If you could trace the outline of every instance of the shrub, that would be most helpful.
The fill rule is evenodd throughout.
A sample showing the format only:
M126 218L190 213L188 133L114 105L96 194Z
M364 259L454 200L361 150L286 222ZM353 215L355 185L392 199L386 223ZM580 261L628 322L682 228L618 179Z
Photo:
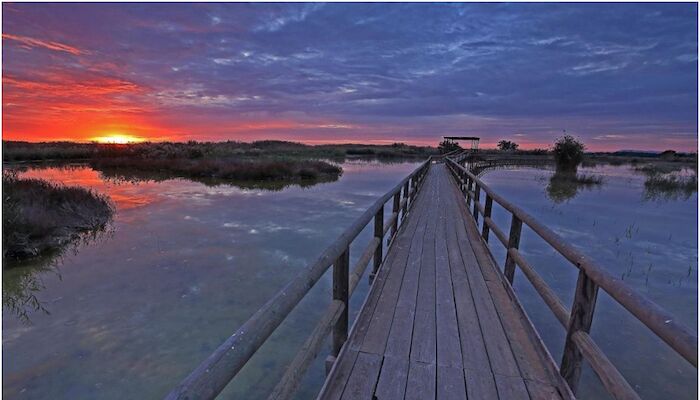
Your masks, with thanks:
M519 145L517 143L510 141L506 140L502 140L498 142L497 146L500 151L515 151L518 149Z
M583 161L584 155L585 145L570 135L566 135L556 140L553 150L554 155L557 166L557 169L564 170L575 171L580 163Z
M446 139L441 142L440 143L438 147L439 152L442 154L448 153L456 150L463 149L456 142Z

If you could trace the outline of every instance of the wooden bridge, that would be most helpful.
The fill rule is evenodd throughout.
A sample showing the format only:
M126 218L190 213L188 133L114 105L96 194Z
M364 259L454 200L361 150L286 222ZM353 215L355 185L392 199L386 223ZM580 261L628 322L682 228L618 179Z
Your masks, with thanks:
M211 399L216 397L327 270L333 267L333 300L269 397L273 399L290 399L309 365L320 354L327 336L332 335L331 353L326 360L328 374L318 399L575 399L582 359L586 359L614 399L637 399L636 393L589 335L598 290L603 290L689 362L697 368L697 334L675 320L670 314L613 276L532 217L488 188L475 174L458 163L465 158L458 154L429 159L388 193L381 197L312 264L281 290L168 395L167 399ZM567 308L518 250L522 225L526 225L579 270L573 305ZM546 348L510 286L518 266L561 323L566 337L563 359L558 364ZM358 316L349 331L348 300L372 260L372 285ZM362 230L374 220L374 235L351 269L349 246ZM490 218L495 204L512 213L508 236ZM508 249L504 269L500 269L488 248L488 240L495 239ZM383 209L389 201L392 207L390 214ZM385 252L384 239L389 243Z

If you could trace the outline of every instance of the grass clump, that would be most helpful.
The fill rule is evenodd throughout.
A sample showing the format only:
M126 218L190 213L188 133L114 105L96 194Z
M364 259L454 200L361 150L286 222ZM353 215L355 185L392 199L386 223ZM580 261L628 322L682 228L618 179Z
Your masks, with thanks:
M663 199L668 200L687 199L698 190L697 174L689 175L684 175L673 173L668 174L656 174L648 175L644 183L645 192L643 197L647 200L652 200Z
M697 163L688 165L670 162L657 162L634 166L634 170L645 175L644 190L644 199L649 200L668 200L687 199L698 190L697 171Z
M113 158L91 161L92 167L101 171L114 172L119 169L125 172L147 172L151 173L166 172L175 177L192 178L196 179L201 178L221 179L237 181L273 181L278 180L291 181L314 180L335 180L342 172L341 168L329 162L317 160L293 160L265 159L253 161L244 161L232 159L212 159L194 160L186 158L171 159L161 158Z
M113 216L114 208L107 197L84 188L64 186L37 179L18 178L14 173L3 172L2 204L3 208L2 216L3 232L2 238L3 248L3 267L11 265L13 261L26 259L60 251L68 245L79 240L81 235L104 229Z

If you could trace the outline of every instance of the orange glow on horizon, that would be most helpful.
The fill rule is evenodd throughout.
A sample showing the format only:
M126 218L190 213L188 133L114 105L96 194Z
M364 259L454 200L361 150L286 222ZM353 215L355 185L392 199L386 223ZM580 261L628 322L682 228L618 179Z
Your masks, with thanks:
M136 136L125 134L110 134L103 136L99 136L91 138L90 140L98 143L109 144L121 144L138 143L146 141L144 138Z

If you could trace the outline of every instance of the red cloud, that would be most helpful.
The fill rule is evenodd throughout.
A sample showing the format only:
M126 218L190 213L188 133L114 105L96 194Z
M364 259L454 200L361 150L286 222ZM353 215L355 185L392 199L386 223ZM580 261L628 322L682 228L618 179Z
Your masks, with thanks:
M87 52L74 47L56 42L50 41L45 41L28 37L9 34L5 34L3 33L1 38L16 41L27 47L31 48L38 47L56 51L60 51L69 53L75 55L79 55L87 53Z

